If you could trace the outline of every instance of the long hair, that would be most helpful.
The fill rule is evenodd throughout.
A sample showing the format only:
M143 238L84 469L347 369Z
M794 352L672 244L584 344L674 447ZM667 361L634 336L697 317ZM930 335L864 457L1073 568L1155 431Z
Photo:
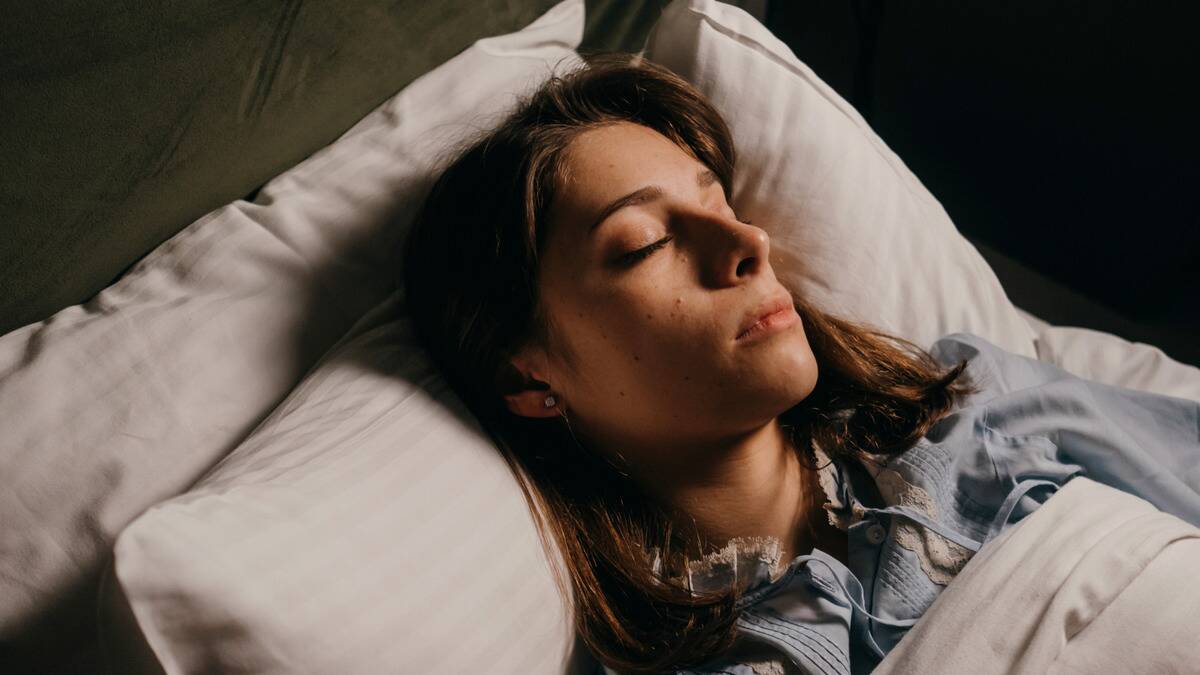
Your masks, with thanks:
M689 536L626 474L574 436L566 418L531 419L511 413L502 396L524 386L508 359L526 344L548 344L549 326L537 293L538 263L547 236L546 215L562 172L564 150L583 130L618 121L636 122L662 134L716 173L729 199L736 159L731 134L721 116L696 89L667 69L628 55L609 55L547 82L498 126L460 153L434 184L404 244L402 266L406 309L420 340L451 385L501 451L522 487L547 552L555 542L564 567L555 566L555 580L565 597L572 597L577 633L603 664L622 672L655 672L704 664L733 646L739 589L702 593L682 587L651 568L647 551L657 550L670 571L682 568ZM965 362L945 371L917 345L822 311L789 288L821 373L813 392L779 418L806 467L815 465L814 442L830 456L868 461L905 452L971 387L963 377Z

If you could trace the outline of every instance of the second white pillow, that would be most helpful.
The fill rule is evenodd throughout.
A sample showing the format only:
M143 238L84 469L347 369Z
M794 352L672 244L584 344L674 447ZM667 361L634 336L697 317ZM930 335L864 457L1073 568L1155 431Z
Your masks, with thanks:
M826 310L863 321L928 348L939 336L961 331L978 335L1009 351L1035 358L1034 334L1007 297L995 275L976 249L959 233L942 206L873 131L857 111L824 82L763 25L741 9L710 0L677 0L667 7L649 39L645 55L689 80L708 96L730 125L739 157L734 188L735 209L769 232L772 242L772 263L777 275Z

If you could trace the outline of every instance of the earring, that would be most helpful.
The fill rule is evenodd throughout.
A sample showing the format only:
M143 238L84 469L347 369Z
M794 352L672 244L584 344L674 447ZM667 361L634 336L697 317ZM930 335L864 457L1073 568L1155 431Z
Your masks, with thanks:
M545 407L550 408L554 407L556 403L555 397L552 395L548 395L545 399L544 403Z

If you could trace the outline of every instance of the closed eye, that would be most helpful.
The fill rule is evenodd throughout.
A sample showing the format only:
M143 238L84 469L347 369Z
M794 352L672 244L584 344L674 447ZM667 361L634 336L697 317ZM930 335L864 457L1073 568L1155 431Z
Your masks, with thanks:
M662 248L674 238L671 236L667 236L645 247L627 254L619 258L619 262L626 266L630 266L634 265L648 257L656 251ZM752 220L739 217L735 215L735 219L744 224L752 224Z
M659 249L663 247L673 239L673 236L668 236L641 249L632 252L625 255L620 258L620 262L624 265L631 266L641 261Z

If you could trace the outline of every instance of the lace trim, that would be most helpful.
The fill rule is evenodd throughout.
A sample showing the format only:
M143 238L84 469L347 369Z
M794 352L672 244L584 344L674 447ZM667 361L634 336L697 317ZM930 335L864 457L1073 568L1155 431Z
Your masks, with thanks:
M974 552L908 519L893 519L896 543L915 554L925 574L935 583L945 586L958 574L974 554ZM883 467L872 476L886 504L905 506L922 512L935 522L940 522L936 503L926 490L909 482L894 469ZM840 500L837 470L832 460L814 440L813 446L815 455L821 468L818 474L819 482L829 502L823 506L827 511L830 523L843 531L866 517L865 507L857 503L846 504Z
M782 544L778 538L771 536L746 536L731 538L722 549L709 553L698 559L687 561L685 572L668 579L692 590L723 588L735 582L747 585L763 577L774 583L786 570L788 561L782 561ZM865 516L863 508L856 504L847 506L839 498L837 466L814 444L819 464L818 479L827 501L823 506L832 524L844 530ZM663 562L658 548L654 547L647 555L647 561L656 575L663 576Z
M775 582L786 570L786 566L781 564L782 548L779 538L768 536L732 537L721 550L706 554L698 559L687 561L685 572L668 579L691 590L716 590L729 587L736 583L746 586L763 577ZM663 575L663 565L659 548L655 547L647 554L647 560L656 575Z
M895 542L916 555L924 572L934 583L944 586L948 585L972 557L974 552L908 519L900 518L893 520L895 532ZM889 503L908 507L922 512L934 522L940 522L936 503L926 490L909 482L893 469L884 468L874 477L882 496Z
M771 659L762 661L746 662L746 665L750 667L752 671L755 675L787 675L782 662L780 659Z
M746 585L758 578L765 577L774 583L786 570L788 561L782 561L782 544L778 538L771 536L747 536L731 538L722 549L709 553L698 559L687 561L685 572L668 579L692 590L725 587L736 581ZM840 498L838 466L814 441L813 445L818 464L818 481L826 497L823 507L831 524L842 530L863 519L867 513L858 503L847 504ZM659 549L654 546L647 555L647 561L655 575L663 576L663 563Z
M817 477L826 498L826 502L823 506L831 525L845 532L852 525L862 520L866 515L864 507L857 503L846 504L840 496L838 467L830 456L826 454L814 439L812 445L818 466Z
M744 588L759 580L777 581L787 569L786 561L782 561L782 546L778 538L762 536L734 537L721 549L705 555L699 559L687 561L684 573L669 579L690 590L719 590L738 583ZM937 585L947 586L973 556L974 552L906 518L893 518L892 523L895 543L915 554L925 574ZM831 525L844 531L867 516L865 508L854 500L843 501L839 475L839 465L814 442L813 447L818 464L817 479L827 500L823 505ZM872 476L885 502L922 511L931 521L940 522L938 505L925 489L908 481L894 469L882 467ZM656 575L663 575L663 565L658 549L654 547L646 557Z

